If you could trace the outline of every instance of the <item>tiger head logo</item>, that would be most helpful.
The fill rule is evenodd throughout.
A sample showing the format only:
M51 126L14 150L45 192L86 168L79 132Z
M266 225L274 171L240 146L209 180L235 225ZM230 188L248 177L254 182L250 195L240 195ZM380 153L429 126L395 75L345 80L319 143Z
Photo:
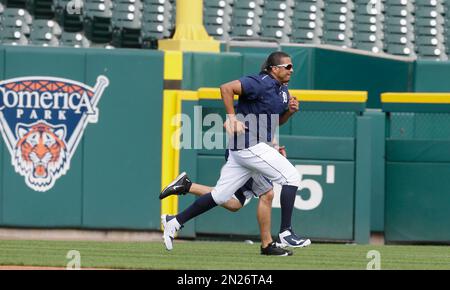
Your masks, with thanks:
M109 82L107 76L99 75L93 87L75 80L49 76L29 76L0 80L0 133L4 139L1 146L5 145L11 157L11 163L16 173L24 177L26 185L34 191L43 192L51 190L59 178L66 174L70 169L70 162L83 137L84 131L89 124L98 122L99 112L98 103Z
M67 146L64 141L66 132L65 126L52 126L42 121L32 125L28 125L18 124L16 131L18 138L14 151L13 164L16 171L25 177L26 184L38 191L46 191L54 185L56 179L65 174L69 167L68 153Z

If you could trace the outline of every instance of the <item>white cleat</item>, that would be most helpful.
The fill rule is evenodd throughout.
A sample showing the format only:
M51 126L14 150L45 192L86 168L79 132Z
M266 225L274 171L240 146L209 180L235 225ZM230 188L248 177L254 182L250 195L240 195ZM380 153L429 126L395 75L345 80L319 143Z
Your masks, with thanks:
M161 216L161 220L164 230L163 234L163 238L166 249L170 251L171 250L173 249L173 242L175 235L175 234L181 227L175 217L165 214Z
M276 243L277 246L282 248L289 247L300 248L309 246L311 243L310 239L301 238L296 235L291 229L288 229L279 234Z

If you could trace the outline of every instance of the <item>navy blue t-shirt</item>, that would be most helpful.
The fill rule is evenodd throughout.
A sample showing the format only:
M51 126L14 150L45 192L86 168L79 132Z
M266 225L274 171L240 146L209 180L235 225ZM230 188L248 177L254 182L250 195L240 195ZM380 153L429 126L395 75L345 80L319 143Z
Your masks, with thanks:
M242 86L242 93L235 108L236 114L238 119L246 124L247 128L244 134L230 138L229 147L232 150L238 150L250 147L262 142L270 143L281 115L288 110L288 104L290 96L287 85L282 84L275 79L269 74L263 72L257 75L251 76L246 76L239 79Z

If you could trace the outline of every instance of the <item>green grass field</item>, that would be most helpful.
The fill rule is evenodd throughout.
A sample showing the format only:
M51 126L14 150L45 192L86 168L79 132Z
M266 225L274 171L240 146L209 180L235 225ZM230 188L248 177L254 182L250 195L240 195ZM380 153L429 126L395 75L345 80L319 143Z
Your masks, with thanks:
M294 249L294 255L290 257L268 257L259 255L259 244L247 244L243 242L222 242L176 241L173 251L167 252L161 242L137 242L133 243L115 242L89 242L41 241L17 241L5 240L0 242L0 265L51 266L65 267L69 261L66 257L69 250L79 250L81 257L81 267L91 268L140 269L223 269L231 270L244 269L357 269L365 270L371 259L366 257L369 250L377 250L380 254L381 269L450 269L450 246L368 246L336 244L314 244L307 248L301 249Z

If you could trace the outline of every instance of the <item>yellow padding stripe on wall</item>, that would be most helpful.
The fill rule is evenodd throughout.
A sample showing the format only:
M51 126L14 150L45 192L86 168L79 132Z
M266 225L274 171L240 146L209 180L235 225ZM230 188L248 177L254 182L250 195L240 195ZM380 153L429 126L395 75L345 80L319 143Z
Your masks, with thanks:
M165 51L164 54L164 80L182 80L183 74L183 53L180 51Z
M299 101L320 102L342 102L359 103L363 103L367 101L368 95L367 91L349 91L315 90L289 90L290 94L296 97Z
M450 93L383 93L381 96L382 103L427 103L434 104L432 103L443 104L450 104Z
M162 129L163 137L162 142L161 189L168 185L171 181L177 177L179 173L179 153L180 138L179 138L181 126L182 100L198 100L197 92L192 91L164 90L163 97L163 120ZM161 213L174 215L178 213L178 197L174 195L166 198L161 201Z
M289 90L290 94L296 97L299 101L322 102L346 102L363 103L367 101L368 95L367 91L344 91L306 90ZM198 91L198 99L210 99L217 100L221 99L220 88L200 88ZM239 96L235 96L235 100L237 100Z
M221 99L221 95L220 90L219 88L199 88L198 93L198 99L202 99L207 100L205 99L219 100ZM233 99L238 100L238 96L236 94Z
M161 176L161 189L168 185L176 176L175 173L176 167L175 165L176 153L172 144L172 137L176 129L172 124L174 116L177 114L177 91L169 90L164 90L163 95L163 112L162 135L162 153ZM161 200L161 213L166 214L176 214L174 204L178 204L177 196L174 195Z

